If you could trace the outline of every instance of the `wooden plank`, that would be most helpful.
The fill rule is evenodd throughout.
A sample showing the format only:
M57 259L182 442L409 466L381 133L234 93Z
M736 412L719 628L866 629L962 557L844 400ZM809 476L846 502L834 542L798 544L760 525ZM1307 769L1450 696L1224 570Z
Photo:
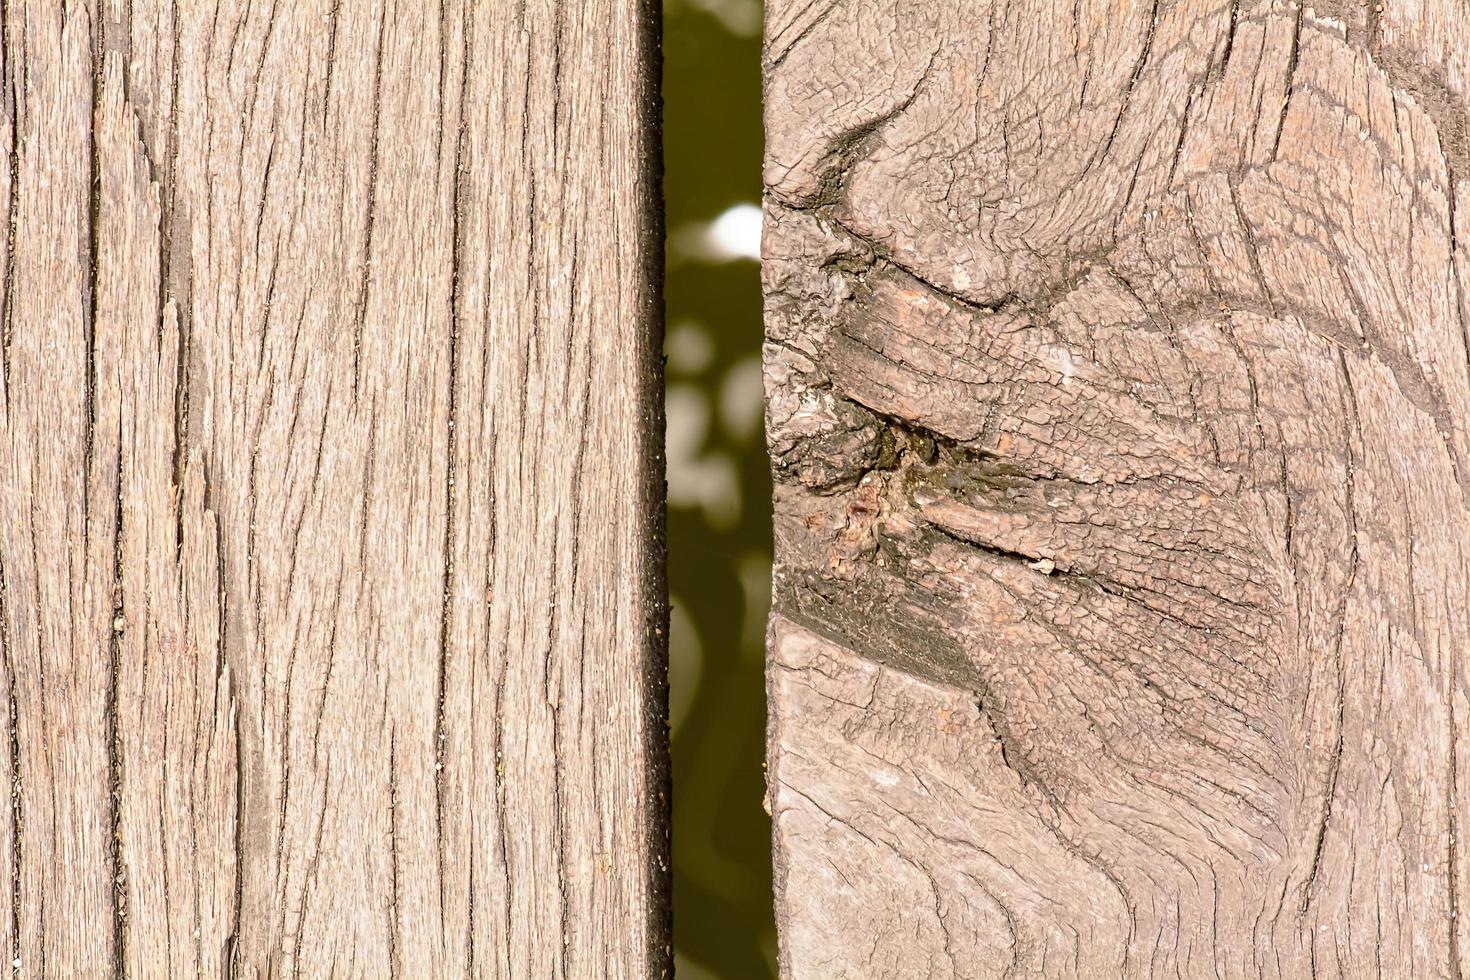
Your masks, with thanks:
M16 976L639 976L668 974L664 723L656 8L638 0L505 3L107 3L4 5L3 348L0 400L0 762L11 790L0 823L6 893L0 945Z
M1451 0L1302 5L1284 0L979 4L774 0L767 17L766 301L770 440L776 473L776 610L770 628L770 802L774 812L783 969L788 976L1307 977L1460 976L1470 957L1460 913L1470 870L1463 841L1470 599L1470 390L1466 330L1470 14Z

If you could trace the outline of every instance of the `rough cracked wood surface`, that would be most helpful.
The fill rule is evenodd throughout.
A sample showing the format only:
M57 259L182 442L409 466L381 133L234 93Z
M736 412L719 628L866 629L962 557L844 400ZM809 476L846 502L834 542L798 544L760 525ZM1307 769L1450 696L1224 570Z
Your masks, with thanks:
M766 268L770 442L776 471L777 607L770 629L770 796L775 818L783 969L791 977L1458 977L1470 961L1470 930L1460 918L1470 874L1464 839L1470 634L1470 381L1466 346L1470 153L1470 9L1460 0L1388 0L1372 5L1211 0L946 3L939 0L775 1L767 20Z
M119 2L4 4L0 201L5 203L0 404L0 760L9 804L0 809L0 954L16 976L645 976L664 969L663 835L656 394L657 257L652 10L637 2L207 4Z

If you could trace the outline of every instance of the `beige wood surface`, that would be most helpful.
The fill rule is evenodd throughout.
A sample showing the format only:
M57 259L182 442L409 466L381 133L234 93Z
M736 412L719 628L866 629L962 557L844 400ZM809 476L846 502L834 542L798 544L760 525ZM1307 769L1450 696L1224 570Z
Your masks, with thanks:
M1460 0L1297 3L1286 0L1125 0L837 3L771 0L767 23L767 370L776 489L776 612L770 628L771 770L783 970L791 977L1460 977L1470 963L1465 832L1470 631L1470 382L1466 339L1470 212L1470 9Z
M0 380L0 761L10 804L0 809L0 951L16 977L661 976L667 961L661 503L655 8L639 0L278 3L114 0L3 4L3 374Z

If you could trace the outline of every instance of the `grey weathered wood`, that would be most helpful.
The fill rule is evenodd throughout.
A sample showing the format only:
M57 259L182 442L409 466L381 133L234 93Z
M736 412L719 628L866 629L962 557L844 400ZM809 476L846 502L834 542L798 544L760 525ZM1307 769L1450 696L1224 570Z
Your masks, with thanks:
M0 378L0 759L11 801L0 813L0 951L16 976L647 976L667 971L661 502L655 8L641 0L504 3L110 3L3 5L3 372Z
M1470 933L1459 918L1470 873L1463 837L1470 612L1470 385L1466 333L1470 8L1455 0L1299 4L1282 0L964 4L919 0L839 4L774 0L767 19L766 281L770 439L776 474L776 609L770 627L770 797L774 813L783 971L790 976L1458 977L1470 962Z

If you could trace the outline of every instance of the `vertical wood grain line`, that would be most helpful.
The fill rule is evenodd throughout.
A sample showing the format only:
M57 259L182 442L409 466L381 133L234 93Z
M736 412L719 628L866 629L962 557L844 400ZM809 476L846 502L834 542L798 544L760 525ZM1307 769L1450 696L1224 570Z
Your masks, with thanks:
M10 898L10 921L9 954L13 976L19 977L21 958L22 863L25 843L22 786L19 700L16 695L17 675L11 636L8 592L4 561L0 559L0 662L4 666L7 702L8 774L6 785L10 797L11 839L8 891Z
M12 398L10 356L14 317L14 280L17 215L20 194L19 145L19 111L22 99L18 90L19 80L15 68L11 35L11 0L3 0L0 4L0 51L4 61L4 70L0 82L5 88L4 99L9 118L8 173L8 195L6 215L4 281L4 296L0 303L0 382L5 388L4 408L8 417Z

